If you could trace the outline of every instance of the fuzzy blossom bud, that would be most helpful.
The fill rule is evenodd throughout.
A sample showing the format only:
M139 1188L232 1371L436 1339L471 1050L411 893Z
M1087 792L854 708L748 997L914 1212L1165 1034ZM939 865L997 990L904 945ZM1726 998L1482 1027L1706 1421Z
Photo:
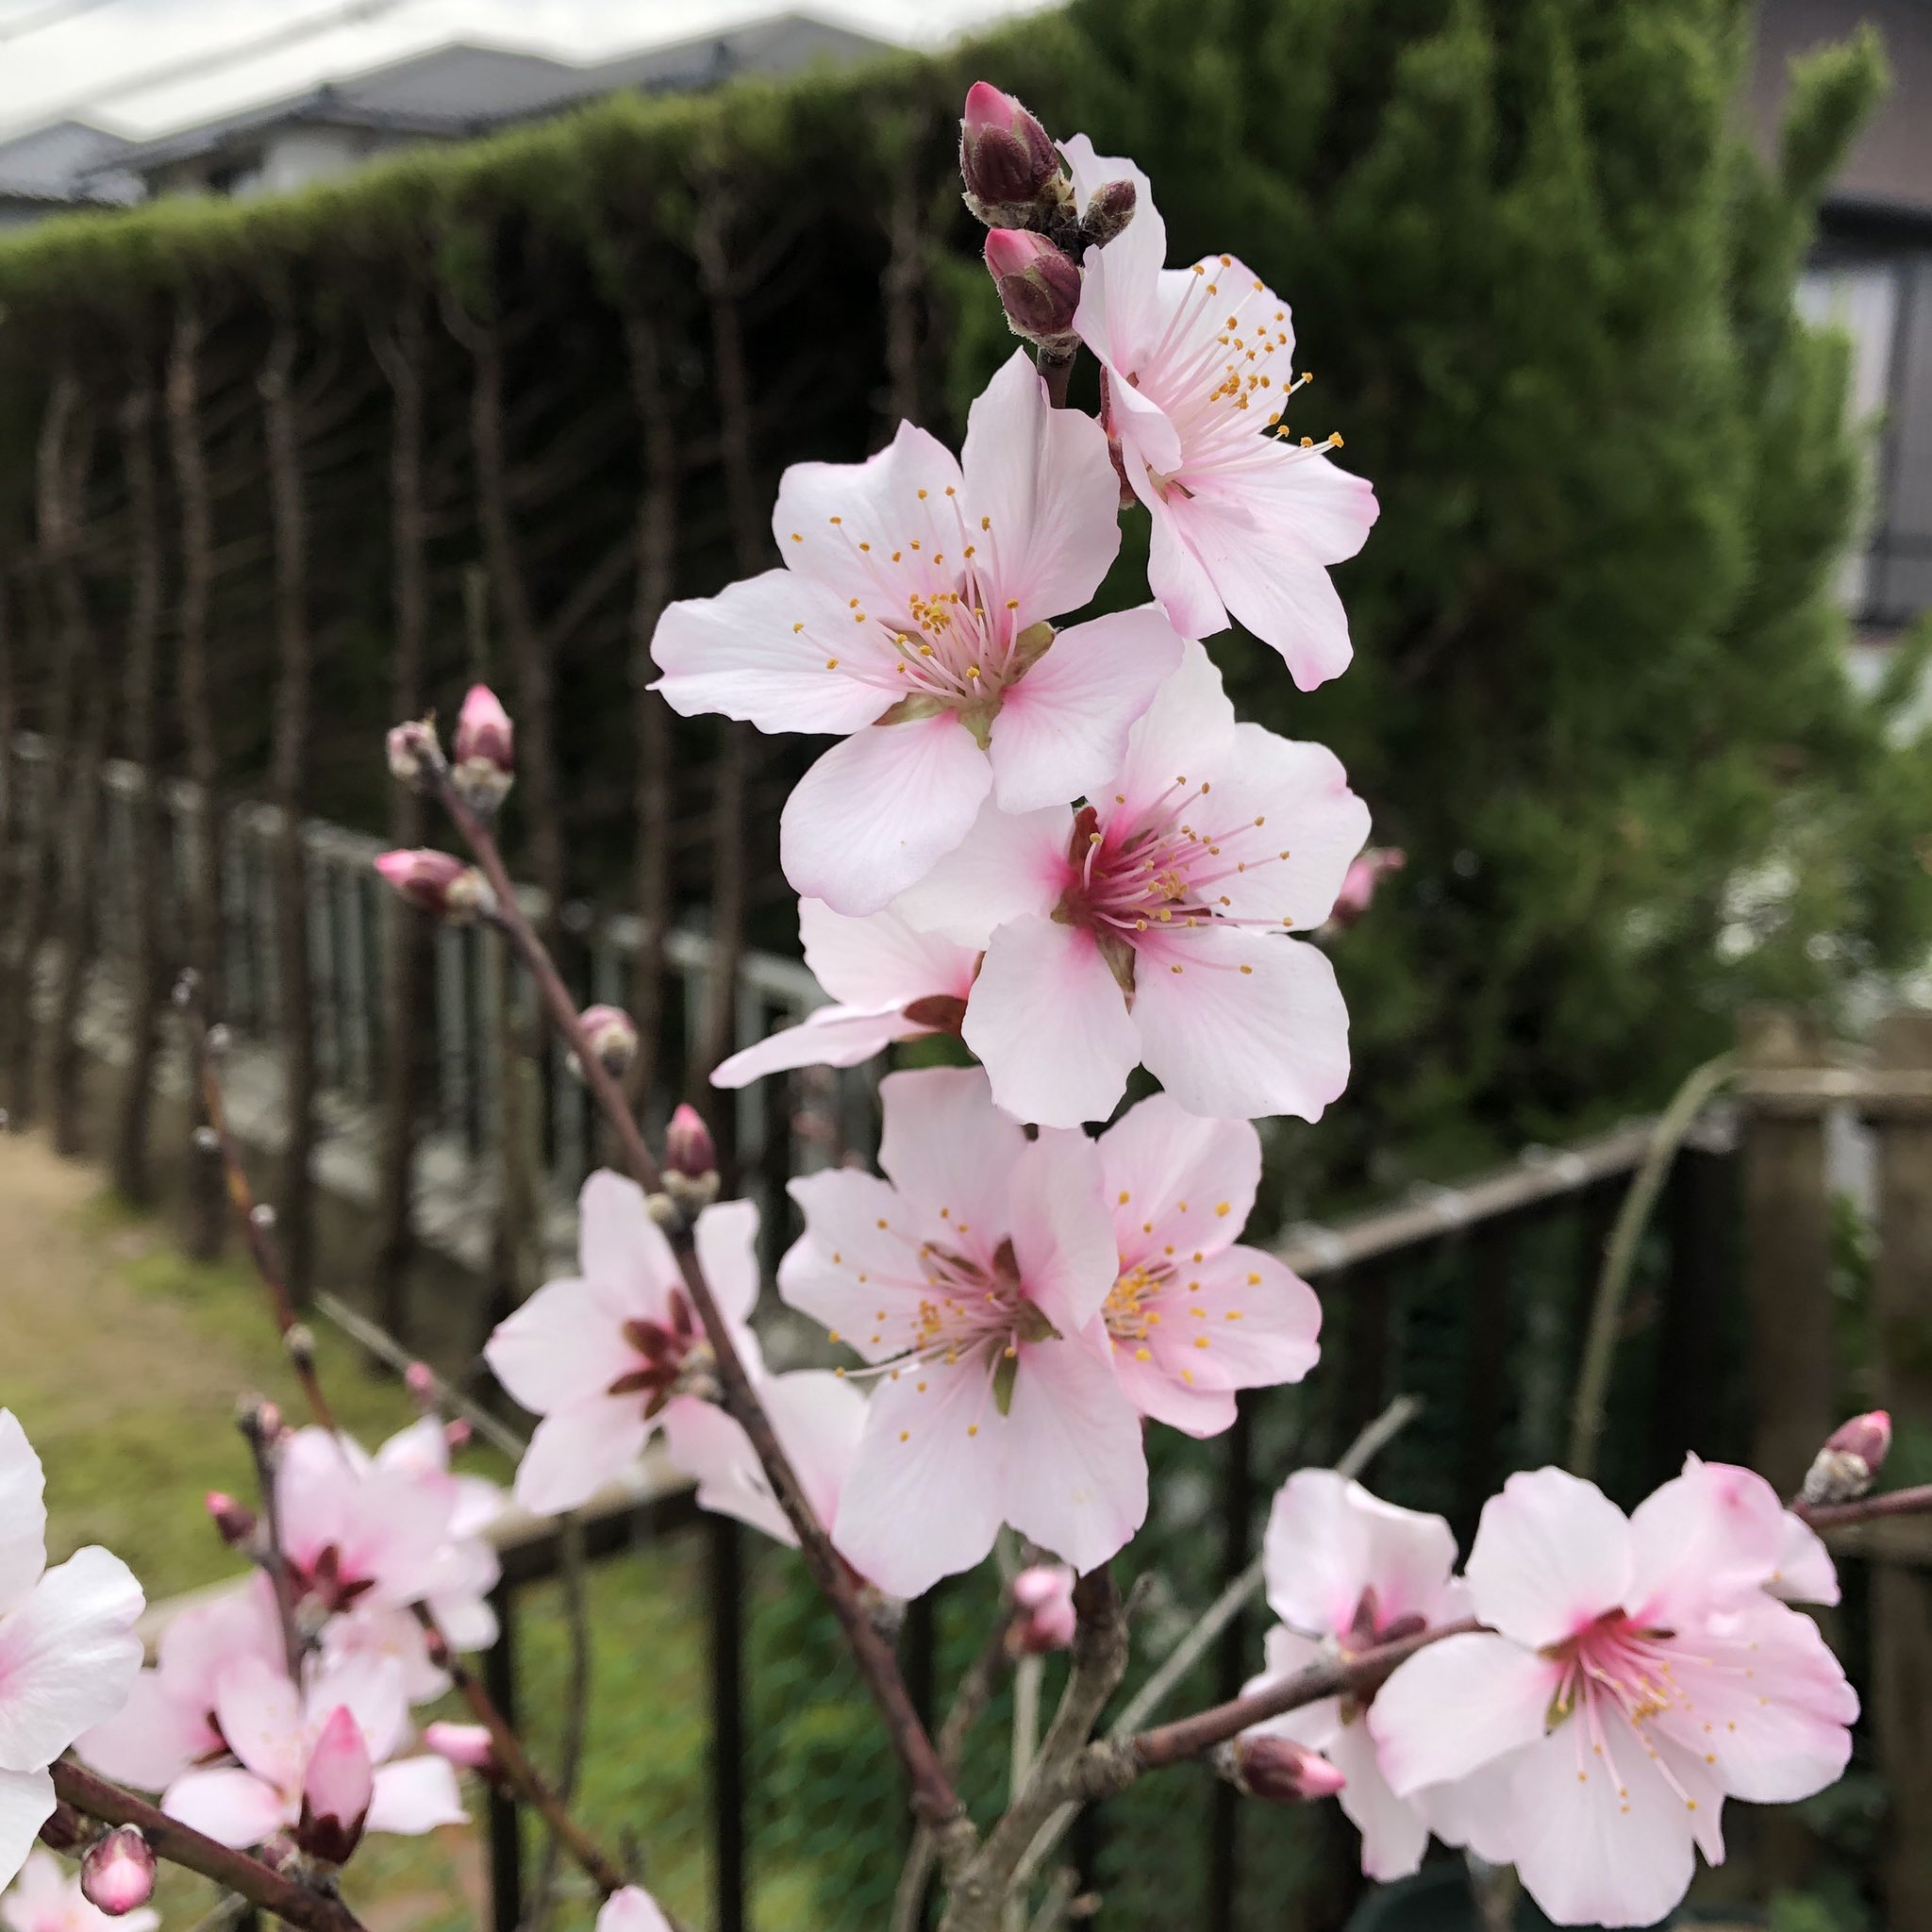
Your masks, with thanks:
M240 1547L253 1537L257 1524L255 1513L229 1494L216 1490L206 1493L204 1501L206 1510L224 1541L231 1547Z
M1118 236L1133 218L1138 204L1138 191L1132 179L1123 178L1103 184L1090 196L1081 223L1081 237L1089 247L1104 246Z
M399 782L415 788L423 785L430 772L441 764L441 752L433 726L425 721L409 721L391 727L386 737L387 761L392 776Z
M1407 854L1400 848L1367 848L1350 863L1327 922L1338 930L1352 927L1368 911L1383 879L1406 867Z
M407 1391L419 1408L425 1411L434 1407L436 1399L436 1378L433 1372L425 1362L416 1360L409 1363L405 1371L404 1379Z
M1887 1410L1875 1410L1854 1417L1835 1430L1819 1453L1806 1477L1801 1493L1805 1502L1813 1505L1827 1505L1855 1500L1868 1492L1889 1453L1891 1441L1891 1420Z
M584 1009L580 1016L580 1024L592 1056L612 1078L621 1077L634 1060L639 1042L637 1027L628 1015L620 1008L608 1005L596 1005Z
M983 80L969 89L961 124L960 166L968 206L991 225L1020 224L1036 208L1064 201L1066 192L1059 157L1046 129L1019 101Z
M702 1115L690 1103L681 1103L675 1110L668 1126L664 1148L664 1164L667 1172L696 1180L717 1173L718 1156L715 1141Z
M82 1857L79 1888L86 1901L109 1917L120 1917L147 1904L155 1889L157 1862L154 1852L138 1827L124 1824L103 1835Z
M458 924L468 923L490 903L489 888L480 874L454 856L426 848L384 852L375 859L375 869L405 902Z
M513 724L501 703L488 687L479 683L471 688L461 708L452 740L454 785L468 804L487 816L501 805L513 781Z
M488 1728L482 1725L433 1722L423 1727L422 1743L430 1751L459 1769L471 1771L495 1782L503 1776L503 1769Z
M1062 1565L1040 1565L1024 1570L1014 1578L1011 1588L1014 1613L1008 1636L1008 1648L1016 1655L1039 1656L1070 1647L1075 1635L1076 1616L1073 1595L1074 1577L1073 1570Z
M359 1841L373 1794L373 1771L366 1740L348 1707L338 1706L325 1724L309 1756L303 1781L301 1815L296 1828L296 1842L308 1856L334 1867L346 1862Z
M1241 1792L1272 1803L1293 1804L1329 1798L1342 1790L1346 1782L1344 1774L1326 1758L1288 1739L1265 1734L1250 1734L1235 1739L1216 1764Z
M1043 236L1019 229L1000 227L990 230L985 246L985 260L1012 332L1025 340L1054 349L1064 349L1074 341L1074 318L1081 294L1081 272L1070 256Z

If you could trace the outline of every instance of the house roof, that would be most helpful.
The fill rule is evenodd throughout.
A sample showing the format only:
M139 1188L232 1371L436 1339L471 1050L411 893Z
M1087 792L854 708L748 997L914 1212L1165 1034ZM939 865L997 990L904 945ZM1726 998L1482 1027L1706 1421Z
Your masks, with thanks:
M593 63L577 64L480 43L455 43L147 141L129 142L99 165L143 175L178 160L222 152L265 128L294 124L359 127L380 132L450 138L479 134L516 121L537 118L625 89L683 92L742 75L793 71L819 59L842 64L886 50L891 43L799 14L788 14Z
M130 145L123 138L84 122L66 120L0 142L0 198L54 204L130 202L141 197L141 182L119 167L119 156Z

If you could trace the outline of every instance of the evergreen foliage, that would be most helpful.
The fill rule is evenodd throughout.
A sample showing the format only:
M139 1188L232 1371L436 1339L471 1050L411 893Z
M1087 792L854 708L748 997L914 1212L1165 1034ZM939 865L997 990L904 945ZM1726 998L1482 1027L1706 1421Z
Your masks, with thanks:
M53 372L75 367L108 410L131 366L158 367L175 308L192 302L210 325L218 378L244 395L275 309L304 316L321 402L312 482L325 669L316 808L375 822L385 685L387 392L370 369L366 335L410 289L505 327L513 436L532 464L563 442L575 464L564 497L532 495L526 528L538 606L554 608L633 522L640 471L618 308L641 302L665 341L685 460L677 591L703 593L737 573L718 458L712 342L692 254L699 212L724 195L743 295L764 482L797 457L858 457L890 427L882 300L894 197L909 197L919 237L912 311L924 414L941 429L1008 350L951 173L958 100L979 74L1020 93L1054 126L1138 158L1157 181L1175 258L1232 244L1293 302L1313 434L1339 427L1384 507L1365 554L1340 575L1358 649L1349 675L1306 698L1244 638L1215 644L1249 716L1334 744L1409 866L1336 951L1355 1018L1358 1073L1348 1102L1315 1135L1285 1134L1295 1194L1472 1167L1491 1152L1656 1102L1753 996L1833 997L1932 941L1923 830L1932 820L1932 763L1849 686L1832 580L1858 500L1859 448L1842 421L1845 345L1799 323L1790 291L1822 188L1884 75L1870 36L1815 57L1796 74L1782 157L1767 166L1743 146L1734 117L1752 15L1724 0L1080 0L956 54L690 99L624 100L471 147L410 154L282 202L178 203L45 224L0 248L0 508L21 543L30 530L33 429ZM624 582L618 580L557 663L576 888L620 896L629 845ZM247 408L210 396L210 434L233 474L216 512L230 565L217 590L216 641L239 688L267 660L261 507ZM438 332L430 422L450 464L435 542L439 687L461 675L461 573L478 553L463 450L468 357ZM94 578L104 609L118 598L114 477L97 469ZM257 781L266 724L239 705L222 719L237 786ZM772 794L812 747L774 742ZM772 891L761 936L783 939L784 899ZM684 891L703 894L704 865L687 855Z

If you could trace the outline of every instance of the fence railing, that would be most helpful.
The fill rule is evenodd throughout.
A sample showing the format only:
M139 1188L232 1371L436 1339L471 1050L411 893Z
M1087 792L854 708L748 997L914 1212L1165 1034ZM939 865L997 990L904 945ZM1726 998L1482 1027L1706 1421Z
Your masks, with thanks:
M375 1124L385 1057L411 1044L387 1039L380 991L391 922L418 916L396 902L373 869L383 841L319 820L303 826L321 1140L314 1169L322 1186L358 1203L374 1199L381 1151ZM435 1043L415 1131L413 1225L422 1241L471 1269L484 1265L496 1197L504 1095L494 1018L506 995L520 1017L534 1013L534 993L489 930L443 925L434 932L431 1008L417 1019ZM80 1027L83 1041L108 1058L121 1057L136 1019L128 1005L138 942L135 869L142 860L142 814L159 812L165 858L158 913L166 958L188 959L187 909L202 803L192 784L170 778L153 791L140 767L111 759L102 768L103 815L96 856L94 944ZM280 1146L287 1130L277 1044L285 1027L275 894L283 814L273 806L242 801L225 809L223 840L223 1014L237 1044L229 1080L237 1125L257 1145ZM733 1095L736 1157L748 1191L770 1208L786 1175L824 1164L829 1147L868 1144L873 1132L870 1078L863 1071L824 1076L809 1117L774 1112L769 1093L755 1087ZM552 1043L543 1071L541 1175L551 1247L569 1243L575 1192L594 1161L593 1113L562 1049ZM658 1042L659 1082L642 1105L659 1123L692 1074L719 959L703 932L677 927L664 938L667 1037ZM627 1005L646 931L639 918L565 906L567 974L583 1003ZM739 956L731 999L731 1045L748 1045L824 1003L816 982L800 962L752 950ZM42 739L23 733L14 742L17 844L28 847L49 813L67 819L66 773ZM543 895L525 888L525 908L542 918ZM180 1085L181 1069L162 1066L159 1076Z

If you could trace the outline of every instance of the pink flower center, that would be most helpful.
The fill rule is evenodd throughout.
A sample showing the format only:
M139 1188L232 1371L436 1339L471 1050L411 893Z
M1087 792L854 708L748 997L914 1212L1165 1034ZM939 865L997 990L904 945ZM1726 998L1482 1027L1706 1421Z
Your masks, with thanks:
M853 594L847 602L860 647L854 652L842 639L828 641L827 667L893 690L924 710L956 708L990 723L1003 693L1043 653L1053 635L1047 625L1020 626L1020 599L1001 594L995 538L990 517L970 517L953 487L938 495L922 488L908 508L904 530L865 531L838 515L829 519L849 546Z
M647 1414L656 1414L694 1372L709 1367L709 1351L697 1333L694 1316L682 1293L672 1292L664 1324L640 1319L625 1322L622 1330L623 1340L634 1353L633 1364L615 1377L607 1390L611 1395L644 1394Z
M1120 798L1108 815L1091 804L1076 815L1066 862L1065 884L1054 918L1092 931L1104 941L1135 945L1142 934L1187 932L1217 922L1259 929L1291 926L1291 917L1257 918L1236 913L1228 886L1291 858L1290 849L1262 850L1253 834L1266 828L1267 814L1224 823L1211 799L1211 781L1191 785L1182 774L1146 808L1127 810Z

